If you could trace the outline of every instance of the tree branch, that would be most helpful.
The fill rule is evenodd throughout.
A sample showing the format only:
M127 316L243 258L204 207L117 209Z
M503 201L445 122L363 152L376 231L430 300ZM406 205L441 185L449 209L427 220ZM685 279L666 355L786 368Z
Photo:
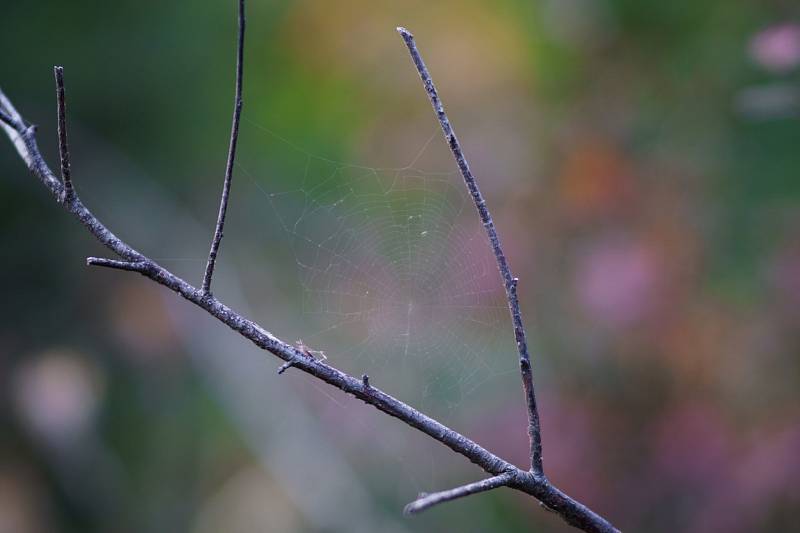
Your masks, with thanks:
M0 126L7 134L30 172L39 179L66 211L73 215L98 241L123 259L87 258L87 264L122 270L134 271L167 288L206 311L240 335L294 367L362 401L418 430L463 456L495 477L433 496L446 502L445 494L457 497L481 491L475 486L490 488L501 479L509 487L530 495L561 516L566 522L587 532L611 533L617 531L609 522L553 486L545 476L516 467L466 437L373 386L366 375L359 379L349 375L281 340L254 322L236 312L211 295L206 288L196 288L139 252L116 236L85 207L76 194L64 202L65 188L54 175L41 156L35 138L35 128L27 124L4 94L0 90ZM478 208L490 234L494 246L499 250L499 243L479 192L471 179ZM512 309L516 307L516 281L505 283ZM460 166L469 170L451 131L450 140ZM243 30L243 0L240 0L240 61ZM409 34L405 32L404 37L410 49L414 50ZM529 363L526 352L521 347L521 360ZM445 124L449 125L442 109L440 119ZM519 319L515 316L515 334L520 338L516 326ZM422 67L422 72L426 72L417 53L417 59ZM433 90L428 76L426 84ZM226 204L226 197L223 193L223 208ZM221 224L217 225L221 239ZM509 272L506 265L504 275Z
M57 113L58 127L59 149L61 168L61 172L64 189L62 201L70 201L74 195L74 191L71 179L70 157L67 138L64 81L63 78L63 67L59 66L54 66L54 73L56 82L57 100Z
M416 514L436 505L460 498L501 487L506 486L512 481L514 476L512 472L507 472L499 475L452 489L431 494L421 494L417 500L408 504L404 509L404 513L408 515Z
M522 322L517 290L518 278L513 277L489 211L445 111L441 100L426 66L416 46L413 35L406 28L398 27L397 30L405 42L443 131L444 135L475 205L487 234L503 280L513 324L515 338L519 355L519 362L528 415L528 428L530 448L531 471L538 476L543 476L542 449L540 423L535 396L530 359L528 351L525 329Z
M238 17L238 34L235 91L235 99L227 162L217 221L209 253L208 260L202 284L203 293L209 293L216 260L222 237L230 190L237 145L241 112L243 104L242 95L243 67L243 57L245 26L245 9L244 0L239 0Z

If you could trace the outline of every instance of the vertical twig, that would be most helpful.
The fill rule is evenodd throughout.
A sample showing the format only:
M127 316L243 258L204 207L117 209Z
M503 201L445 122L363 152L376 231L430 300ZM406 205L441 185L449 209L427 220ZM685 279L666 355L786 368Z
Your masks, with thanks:
M428 70L416 46L413 35L404 28L398 26L397 30L403 39L419 74L449 146L476 207L487 234L503 280L513 324L515 338L519 354L519 361L529 420L528 429L530 444L531 471L537 475L543 475L541 435L539 418L534 391L531 366L525 331L523 326L517 293L518 278L513 277L502 247L491 216L448 118Z
M245 20L245 9L244 0L239 0L238 15L238 35L235 90L235 101L227 162L219 210L214 235L212 241L201 289L206 294L210 293L210 287L216 260L223 234L224 225L231 184L239 131L239 126L242 107L243 52L244 46Z
M58 133L60 161L62 179L64 188L61 201L64 202L72 200L74 196L74 190L71 179L70 161L70 157L67 139L65 91L64 89L63 70L63 66L54 66L54 73L56 85L57 99L57 111Z

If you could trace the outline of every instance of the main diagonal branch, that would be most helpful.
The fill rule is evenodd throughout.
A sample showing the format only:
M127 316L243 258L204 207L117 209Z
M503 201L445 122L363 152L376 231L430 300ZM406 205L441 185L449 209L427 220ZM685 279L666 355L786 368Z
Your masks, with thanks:
M619 533L609 522L552 485L546 477L519 468L497 456L468 438L375 387L366 375L359 379L349 375L281 340L257 324L228 307L201 287L197 288L186 282L121 240L94 216L75 194L68 196L64 194L64 187L45 162L37 146L34 127L28 125L5 95L0 90L0 129L4 130L31 173L42 182L64 209L80 221L90 234L123 260L88 258L88 264L120 270L136 272L169 289L202 309L256 345L295 367L424 433L479 466L494 477L487 480L433 495L436 502L424 501L431 504L501 486L505 486L531 495L570 524L587 532L608 533ZM512 295L517 290L514 281Z
M519 355L519 362L528 415L528 428L530 447L531 471L538 476L543 476L542 449L540 424L533 383L532 372L525 331L522 321L517 289L518 278L513 277L490 213L448 118L428 70L416 46L413 35L406 28L398 27L397 30L406 44L440 124L449 146L476 207L490 242L500 272L503 280L513 324L515 338Z

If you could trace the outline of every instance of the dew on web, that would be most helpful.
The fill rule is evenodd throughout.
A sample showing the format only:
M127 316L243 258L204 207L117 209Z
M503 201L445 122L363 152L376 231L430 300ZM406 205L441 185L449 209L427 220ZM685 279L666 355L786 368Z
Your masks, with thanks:
M457 172L425 172L415 166L423 152L447 147L430 139L402 168L377 168L343 163L310 154L248 120L254 135L274 145L277 141L296 161L292 186L240 164L241 171L269 207L272 216L269 223L279 225L293 254L302 296L304 343L328 354L333 365L357 376L367 372L376 385L433 412L455 408L492 378L515 371L515 357L506 302L501 279L473 205Z

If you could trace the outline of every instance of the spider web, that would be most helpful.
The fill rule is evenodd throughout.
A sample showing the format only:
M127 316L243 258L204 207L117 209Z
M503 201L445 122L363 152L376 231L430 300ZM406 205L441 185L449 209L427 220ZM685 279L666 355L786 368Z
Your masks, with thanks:
M416 167L423 154L447 148L433 134L408 165L398 168L377 168L334 161L308 152L250 121L254 134L273 145L277 139L296 161L292 186L282 187L269 177L239 166L261 196L265 199L292 252L302 293L303 329L303 343L330 356L334 365L356 375L367 373L376 385L402 397L415 396L422 407L453 409L494 377L515 371L506 301L500 277L485 234L458 172L426 172Z

